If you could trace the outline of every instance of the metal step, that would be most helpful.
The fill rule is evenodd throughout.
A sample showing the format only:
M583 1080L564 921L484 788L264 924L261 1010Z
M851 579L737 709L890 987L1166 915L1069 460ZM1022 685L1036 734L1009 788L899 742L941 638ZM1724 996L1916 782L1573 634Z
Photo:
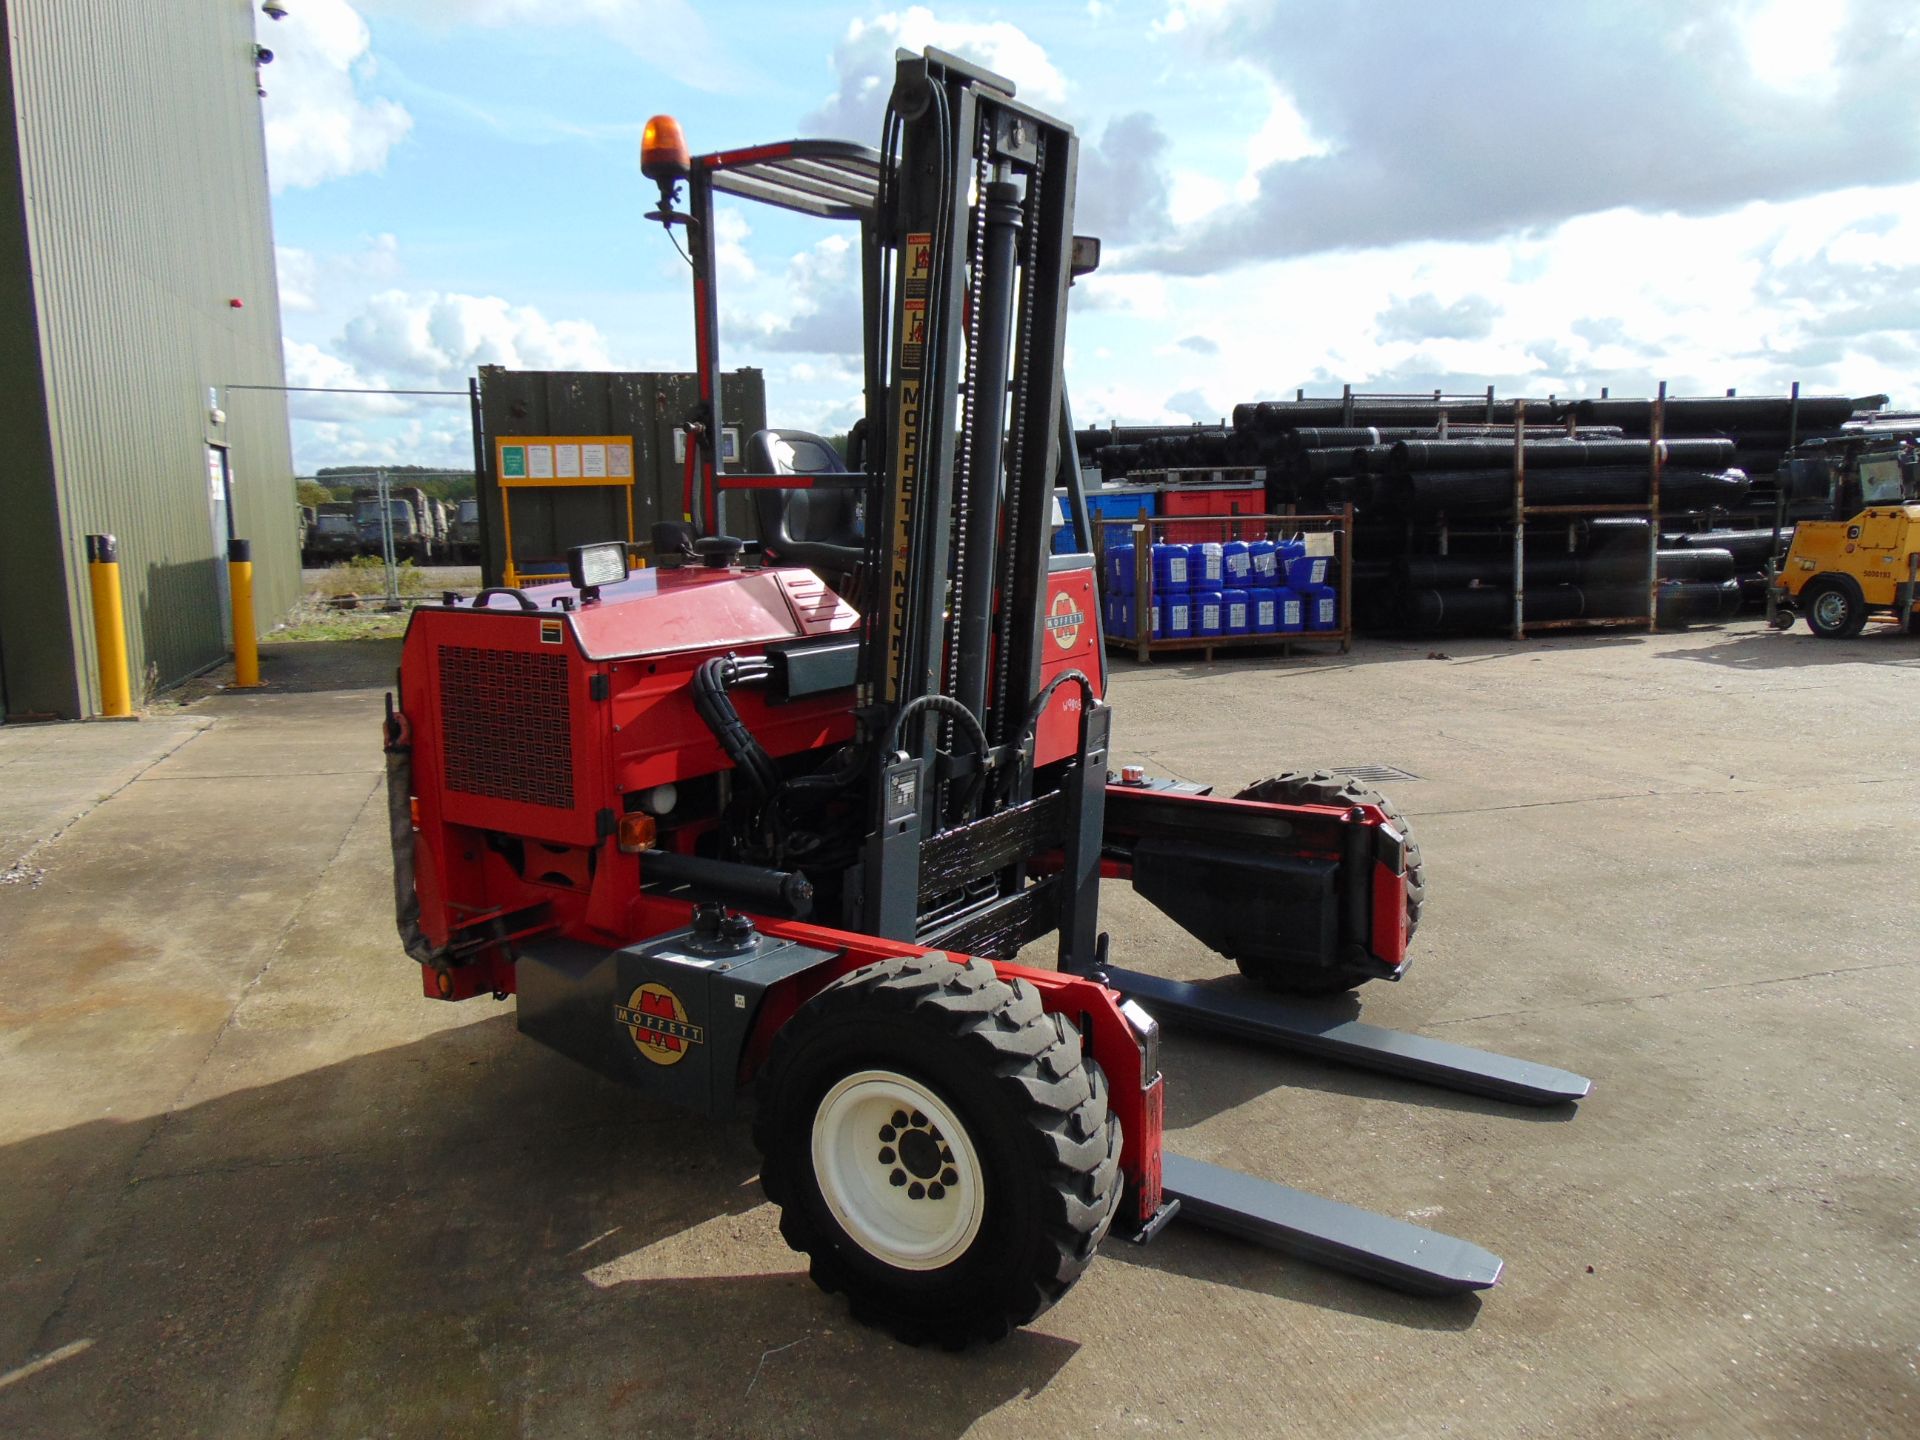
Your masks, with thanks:
M1444 1296L1488 1288L1497 1282L1504 1262L1470 1242L1204 1162L1168 1153L1163 1156L1163 1194L1180 1202L1175 1219L1212 1229L1413 1295Z
M1141 1002L1161 1021L1210 1030L1469 1093L1518 1103L1542 1106L1576 1102L1591 1091L1590 1079L1554 1067L1349 1020L1336 1020L1310 1007L1246 992L1233 992L1111 967L1101 974L1107 986Z

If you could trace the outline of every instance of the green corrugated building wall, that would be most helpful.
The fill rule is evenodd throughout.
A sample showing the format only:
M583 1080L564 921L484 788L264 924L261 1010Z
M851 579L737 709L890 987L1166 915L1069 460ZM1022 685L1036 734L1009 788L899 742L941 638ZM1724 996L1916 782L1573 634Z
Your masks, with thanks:
M255 0L195 0L153 5L105 5L67 0L0 0L0 677L9 718L86 716L99 706L83 537L102 531L118 536L135 700L219 661L226 652L224 537L229 532L254 542L257 615L270 627L298 596L296 520L285 396L273 390L228 390L226 386L285 384L254 30Z

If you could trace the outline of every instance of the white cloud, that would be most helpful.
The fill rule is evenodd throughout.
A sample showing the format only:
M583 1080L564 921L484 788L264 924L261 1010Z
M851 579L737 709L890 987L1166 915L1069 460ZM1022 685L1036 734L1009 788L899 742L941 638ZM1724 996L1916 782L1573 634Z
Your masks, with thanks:
M1427 242L1260 262L1210 276L1095 275L1075 286L1074 335L1095 362L1069 375L1078 420L1153 423L1295 390L1337 394L1343 382L1383 391L1480 390L1492 382L1505 394L1649 393L1664 379L1679 393L1784 393L1793 380L1816 392L1887 393L1910 404L1920 366L1920 183L1836 191L1791 202L1749 204L1727 214L1691 218L1617 208L1499 243ZM1193 332L1218 347L1166 342Z
M314 313L320 308L315 296L317 271L315 259L311 252L300 248L276 245L275 252L280 305L283 312Z
M753 79L687 0L359 0L370 13L391 13L449 28L466 26L546 31L558 27L588 26L597 29L654 68L672 74L676 79L700 89L725 92L742 90Z
M1684 8L1653 0L1555 7L1551 24L1466 23L1452 9L1414 0L1331 7L1308 0L1184 0L1162 20L1193 67L1239 65L1262 69L1276 99L1253 148L1256 178L1243 199L1137 261L1195 275L1268 257L1441 238L1489 240L1624 206L1692 215L1722 214L1753 200L1786 201L1853 184L1891 183L1920 177L1920 96L1911 79L1920 59L1920 27L1911 0L1853 0L1845 6L1702 0Z
M604 337L590 321L549 319L533 306L513 304L500 297L392 289L372 295L342 329L335 351L342 359L394 385L430 388L463 388L478 366L488 363L529 370L604 370L614 368Z
M347 0L299 0L284 20L262 35L271 41L275 62L263 70L265 126L272 189L307 188L330 180L382 169L391 150L405 138L413 123L410 114L395 101L366 94L376 69L370 53L371 38L364 19Z
M1066 98L1066 81L1041 46L1016 26L1003 20L980 23L941 20L924 5L883 14L868 20L854 19L834 51L832 61L836 82L835 93L806 119L802 127L809 133L835 135L873 144L879 135L885 104L893 83L896 47L916 51L933 46L958 54L1015 82L1021 99L1044 106L1061 104Z
M723 338L749 352L729 356L728 364L753 362L752 350L857 357L862 353L860 290L857 272L858 251L851 236L834 233L791 258L779 290L780 306L749 314L729 309L722 317Z
M743 212L732 206L717 206L714 215L714 241L715 261L721 280L748 284L757 278L759 270L746 247L752 230Z
M1835 64L1839 33L1849 8L1843 0L1829 0L1813 6L1802 0L1769 0L1745 19L1742 27L1746 66L1756 78L1781 90L1831 91L1841 80Z

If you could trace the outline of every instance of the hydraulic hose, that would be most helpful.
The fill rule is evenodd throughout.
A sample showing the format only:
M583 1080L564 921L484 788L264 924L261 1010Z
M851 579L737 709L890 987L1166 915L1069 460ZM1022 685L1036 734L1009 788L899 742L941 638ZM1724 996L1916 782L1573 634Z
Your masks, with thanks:
M902 707L890 729L887 749L890 754L901 749L907 722L925 710L936 710L953 718L971 741L977 754L984 760L988 756L990 748L983 728L974 713L957 701L944 695L932 694L919 697Z
M726 755L753 788L762 804L772 797L780 782L771 758L741 720L727 691L737 684L765 682L771 676L771 663L759 656L743 660L730 653L704 661L696 671L691 684L695 709Z

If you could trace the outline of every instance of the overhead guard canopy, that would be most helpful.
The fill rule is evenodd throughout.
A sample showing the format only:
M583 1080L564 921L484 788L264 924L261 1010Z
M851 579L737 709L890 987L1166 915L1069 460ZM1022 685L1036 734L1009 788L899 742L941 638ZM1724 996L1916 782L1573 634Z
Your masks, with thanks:
M795 212L830 219L861 220L874 215L883 160L878 151L852 141L796 140L698 156L692 161L696 168L710 173L713 189Z

